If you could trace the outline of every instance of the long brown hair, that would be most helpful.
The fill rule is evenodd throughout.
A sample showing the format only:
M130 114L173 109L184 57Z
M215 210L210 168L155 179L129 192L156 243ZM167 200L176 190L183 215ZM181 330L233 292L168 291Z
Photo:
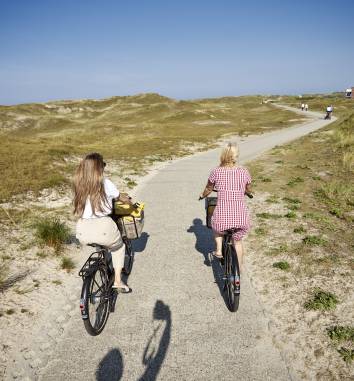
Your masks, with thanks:
M89 197L93 213L99 212L103 212L103 206L108 204L107 198L105 193L103 181L103 172L105 164L102 156L98 153L92 153L87 155L80 163L74 176L74 214L81 216L84 212L86 201Z

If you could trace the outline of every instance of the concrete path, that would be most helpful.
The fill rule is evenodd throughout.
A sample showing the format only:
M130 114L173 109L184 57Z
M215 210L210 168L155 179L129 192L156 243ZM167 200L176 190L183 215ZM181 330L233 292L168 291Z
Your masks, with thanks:
M290 380L291 376L278 350L274 347L263 310L245 274L242 279L242 291L239 311L233 314L228 311L221 292L219 277L221 273L218 263L209 258L208 254L213 248L210 231L205 227L204 203L196 201L205 184L210 170L218 164L219 149L179 160L166 166L147 182L138 192L138 199L146 201L146 219L145 232L140 240L136 242L136 259L129 283L134 293L118 297L116 312L110 315L105 331L98 337L91 337L86 334L78 312L67 325L66 332L54 351L55 355L41 372L41 380L129 380L249 380ZM322 127L329 122L318 119L320 115L315 114L316 119L306 124L250 138L240 143L241 162L252 159L276 145L282 144Z

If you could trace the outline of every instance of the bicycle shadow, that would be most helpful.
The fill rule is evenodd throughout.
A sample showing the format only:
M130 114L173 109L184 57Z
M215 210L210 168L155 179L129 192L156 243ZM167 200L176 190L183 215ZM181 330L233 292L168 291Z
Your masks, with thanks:
M195 249L204 256L204 265L211 267L211 262L209 256L209 254L214 248L212 231L204 225L200 218L195 218L193 221L193 225L190 226L187 231L189 233L194 233L196 238Z
M144 373L139 377L138 381L154 381L156 380L167 353L171 337L171 329L172 323L170 307L160 300L157 300L153 310L153 322L158 322L158 325L154 329L145 347L142 358L142 364L146 367ZM119 349L113 349L106 354L99 364L96 371L96 381L118 381L122 379L124 368L123 358Z
M150 236L147 232L143 232L139 238L135 240L132 241L132 246L134 250L135 253L139 253L144 251L146 247L148 240Z
M220 294L224 301L227 308L228 308L226 292L225 294L224 289L224 284L223 277L224 273L221 264L220 260L214 258L210 259L209 253L215 248L213 235L212 230L203 225L203 221L199 218L195 218L192 225L188 228L187 232L195 234L196 238L196 242L195 247L197 251L204 255L204 264L212 268L215 283L217 284Z
M124 367L122 355L119 349L112 349L100 362L96 371L96 381L118 381L122 378Z

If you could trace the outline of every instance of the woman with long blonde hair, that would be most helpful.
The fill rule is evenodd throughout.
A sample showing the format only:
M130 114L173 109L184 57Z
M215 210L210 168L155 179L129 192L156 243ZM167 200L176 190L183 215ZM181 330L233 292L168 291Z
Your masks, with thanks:
M106 164L99 153L92 153L87 155L80 163L76 171L74 178L74 214L79 217L76 227L76 236L81 243L85 244L94 243L105 246L110 249L112 256L112 261L115 272L115 281L113 287L124 293L132 291L122 280L121 275L124 266L125 248L121 235L116 224L108 215L112 213L113 199L115 198L130 203L129 198L121 194L114 184L108 178L104 177L104 169Z
M243 258L244 252L242 240L250 228L250 220L249 215L245 201L245 193L251 193L251 176L246 168L238 166L238 157L239 153L237 144L230 143L222 150L219 166L212 170L205 188L200 198L208 196L214 189L218 192L217 205L214 211L211 221L213 231L216 245L216 251L212 254L217 258L222 258L222 240L223 232L229 229L239 228L233 235L233 241L239 260L241 271L243 268Z

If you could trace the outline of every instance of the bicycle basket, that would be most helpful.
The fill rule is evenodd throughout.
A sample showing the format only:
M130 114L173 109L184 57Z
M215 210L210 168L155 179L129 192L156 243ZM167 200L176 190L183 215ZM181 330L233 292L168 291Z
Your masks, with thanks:
M206 224L208 228L211 228L211 219L215 208L217 204L217 197L209 197L205 198L206 219Z
M144 204L139 204L138 208L135 209L134 212L127 216L123 216L117 219L117 225L123 237L127 237L129 239L135 239L139 238L142 232L144 225Z

